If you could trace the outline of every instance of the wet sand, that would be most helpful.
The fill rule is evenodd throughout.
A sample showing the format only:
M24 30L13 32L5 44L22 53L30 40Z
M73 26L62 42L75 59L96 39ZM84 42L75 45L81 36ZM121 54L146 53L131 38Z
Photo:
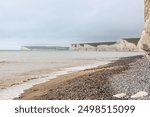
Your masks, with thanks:
M147 91L148 96L147 94L144 98L135 98L138 99L149 99L149 89L150 85L149 80L150 82L149 72L146 70L150 70L150 65L148 60L143 56L137 56L133 57L130 57L122 58L112 63L110 63L106 65L95 68L85 70L78 72L60 76L45 83L40 84L36 85L31 88L27 90L18 98L16 99L21 100L96 100L127 99L131 99L132 95L136 94L139 91ZM114 97L114 95L119 94L123 94L121 93L126 94L122 97ZM141 83L145 78L147 79L146 84ZM142 70L139 68L141 66ZM142 69L145 68L145 70Z

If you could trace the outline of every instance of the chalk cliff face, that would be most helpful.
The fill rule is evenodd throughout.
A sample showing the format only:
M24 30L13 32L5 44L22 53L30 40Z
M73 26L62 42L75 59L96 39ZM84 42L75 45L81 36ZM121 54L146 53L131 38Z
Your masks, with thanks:
M136 45L132 43L130 43L125 40L120 40L122 41L118 41L116 44L110 45L101 45L97 47L97 50L100 51L137 51L138 49Z
M69 49L71 50L86 51L138 51L137 44L139 40L138 38L134 39L123 39L117 42L110 42L96 43L92 44L94 43L86 43L84 44L85 43L79 44L72 44L71 48Z
M145 3L145 9L144 7L145 11L144 16L145 20L144 31L143 30L141 38L138 44L138 48L141 50L148 51L150 51L150 0L146 0L144 1Z

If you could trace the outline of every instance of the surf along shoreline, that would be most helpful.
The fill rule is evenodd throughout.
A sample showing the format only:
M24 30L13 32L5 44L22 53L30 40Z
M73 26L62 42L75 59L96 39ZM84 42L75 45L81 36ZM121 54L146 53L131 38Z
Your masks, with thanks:
M121 58L120 59L106 65L101 66L84 70L77 72L72 73L63 75L51 80L44 83L39 84L35 85L31 88L24 91L24 92L19 98L15 98L15 100L95 100L100 99L98 100L113 99L129 99L129 96L126 96L118 98L114 97L115 94L118 93L112 85L114 83L112 77L116 75L121 74L131 69L132 69L131 66L136 65L137 61L142 61L146 59L144 56L140 55L137 56ZM128 78L126 78L130 80L132 79ZM119 82L123 82L121 81L116 81ZM116 86L117 87L118 83ZM129 88L128 86L127 89Z

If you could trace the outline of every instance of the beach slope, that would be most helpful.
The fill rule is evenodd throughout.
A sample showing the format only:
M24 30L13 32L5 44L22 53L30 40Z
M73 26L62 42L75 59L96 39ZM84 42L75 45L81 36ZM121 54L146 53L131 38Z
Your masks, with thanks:
M122 58L106 65L95 68L89 69L82 71L65 75L59 77L55 79L53 79L45 83L40 84L36 85L29 89L24 92L17 100L99 100L126 99L150 99L150 95L149 97L150 91L149 92L150 84L150 62L143 56L136 56L134 57L130 57Z

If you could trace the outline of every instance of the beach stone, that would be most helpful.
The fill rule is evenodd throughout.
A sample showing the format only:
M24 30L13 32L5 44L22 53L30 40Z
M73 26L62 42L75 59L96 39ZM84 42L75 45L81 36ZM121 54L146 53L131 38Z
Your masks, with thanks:
M131 96L132 100L134 98L139 98L147 96L149 94L145 91L140 91L134 95Z
M150 55L146 55L147 58L150 62Z
M121 93L119 94L113 95L113 97L118 98L122 98L126 97L126 94L125 93Z

